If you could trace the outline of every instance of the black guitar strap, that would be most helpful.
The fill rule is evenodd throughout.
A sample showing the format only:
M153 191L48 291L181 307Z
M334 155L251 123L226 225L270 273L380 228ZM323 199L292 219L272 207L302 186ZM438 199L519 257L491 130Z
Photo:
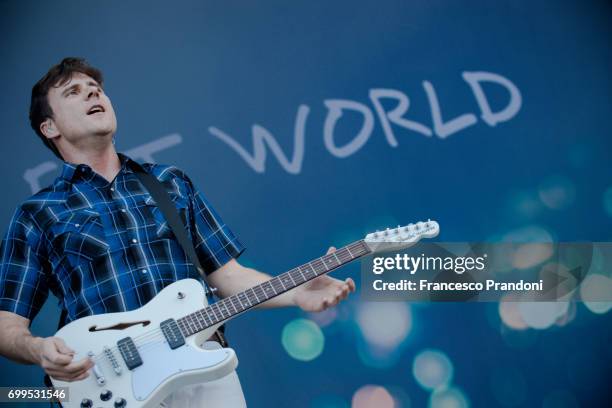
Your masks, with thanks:
M148 191L164 216L169 226L191 263L192 262L205 280L205 274L197 255L192 241L188 236L186 227L168 193L161 182L154 176L146 172L142 166L135 162L130 160L128 163L142 184ZM208 294L208 288L206 288Z
M147 189L165 218L172 231L191 263L193 263L204 280L206 281L206 276L204 271L198 258L192 241L188 235L186 226L180 216L169 194L160 181L154 176L146 172L141 165L129 159L128 164L134 172L143 186ZM228 343L224 335L225 329L225 325L221 325L214 336L214 340L218 341L223 347L227 347ZM207 295L212 294L207 283L205 290Z

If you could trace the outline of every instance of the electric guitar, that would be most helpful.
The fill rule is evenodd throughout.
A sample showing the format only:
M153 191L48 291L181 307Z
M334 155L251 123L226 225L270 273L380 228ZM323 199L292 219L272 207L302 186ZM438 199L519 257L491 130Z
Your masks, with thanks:
M379 252L407 248L423 238L436 237L440 226L433 220L368 234L365 238L279 275L268 281L209 305L202 286L196 279L180 280L166 287L144 306L133 311L90 316L75 320L58 331L55 336L62 338L76 353L75 360L88 356L95 362L87 379L68 383L51 378L54 387L69 387L69 402L62 402L63 406L69 408L111 407L118 408L152 407L158 404L172 392L186 385L211 381L229 374L236 368L238 361L234 350L230 348L207 350L200 347L222 323L266 301L363 256Z

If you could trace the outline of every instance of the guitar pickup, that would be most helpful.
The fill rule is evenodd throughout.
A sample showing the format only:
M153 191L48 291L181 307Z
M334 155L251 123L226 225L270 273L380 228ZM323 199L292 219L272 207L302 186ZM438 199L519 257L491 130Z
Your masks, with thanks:
M160 327L167 341L170 348L175 349L185 344L185 339L177 323L174 319L168 319L160 323Z
M117 344L119 350L129 370L132 370L139 366L143 364L142 358L141 357L131 337L127 337L118 341Z

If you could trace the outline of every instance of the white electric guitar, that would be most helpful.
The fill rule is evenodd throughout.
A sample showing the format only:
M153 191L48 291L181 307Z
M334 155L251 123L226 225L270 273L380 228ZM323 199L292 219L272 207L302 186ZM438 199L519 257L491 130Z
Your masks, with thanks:
M223 299L209 306L202 285L195 279L180 280L166 287L146 305L134 311L90 316L75 320L58 331L56 336L61 338L76 352L75 361L89 355L95 363L88 378L74 382L64 382L52 378L53 387L69 387L69 402L62 402L63 407L95 408L99 407L130 408L155 406L172 392L186 385L210 381L224 377L235 369L238 362L234 350L230 348L207 350L200 347L216 330L221 324L255 306L361 257L382 251L399 250L409 247L421 239L435 237L439 232L439 225L434 221L427 221L369 234L365 238L282 274L245 291Z

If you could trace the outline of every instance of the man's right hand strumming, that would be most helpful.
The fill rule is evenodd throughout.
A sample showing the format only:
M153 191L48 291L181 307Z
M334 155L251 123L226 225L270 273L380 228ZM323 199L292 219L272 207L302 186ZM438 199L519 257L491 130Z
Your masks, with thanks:
M29 319L10 312L0 311L0 354L18 362L40 365L47 374L56 379L64 381L75 381L84 379L88 377L89 371L93 366L93 361L87 357L74 362L74 351L68 347L60 337L34 337L29 330Z

